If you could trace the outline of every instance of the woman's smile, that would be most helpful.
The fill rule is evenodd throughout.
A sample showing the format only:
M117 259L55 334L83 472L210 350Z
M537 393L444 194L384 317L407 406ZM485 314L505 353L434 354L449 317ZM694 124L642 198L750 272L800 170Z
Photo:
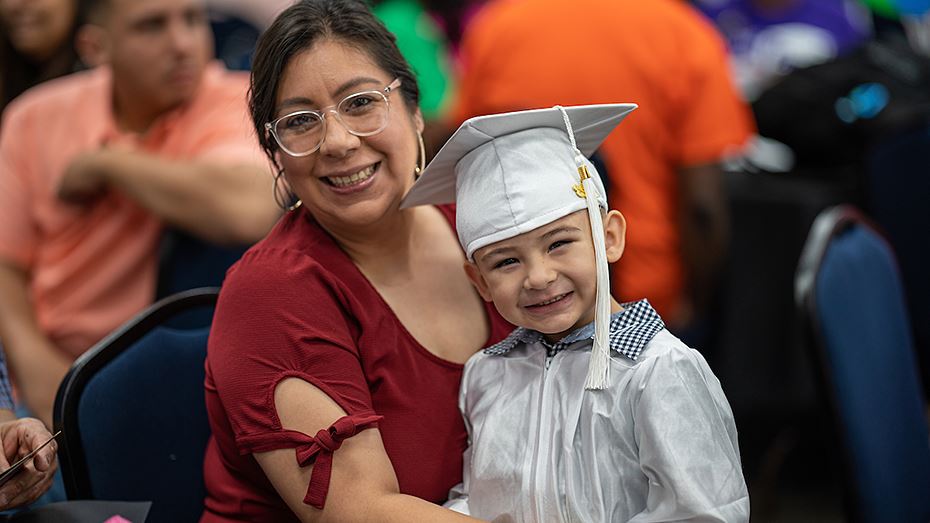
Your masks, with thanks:
M319 179L333 192L339 194L350 194L363 191L373 184L378 174L381 162L379 161L361 169L352 169L341 173L324 176Z

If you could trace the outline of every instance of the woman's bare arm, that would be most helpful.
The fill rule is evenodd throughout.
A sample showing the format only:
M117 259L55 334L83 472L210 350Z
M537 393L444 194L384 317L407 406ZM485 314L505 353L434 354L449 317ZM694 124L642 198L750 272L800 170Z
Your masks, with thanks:
M443 508L418 498L400 493L394 470L385 450L378 429L366 429L349 439L334 453L328 493L323 511L303 502L310 481L313 466L299 467L293 448L255 453L256 459L273 485L288 505L303 522L413 522L418 521L441 522L467 522L476 520ZM318 388L299 378L287 378L275 388L275 406L283 428L313 435L331 425L347 413Z

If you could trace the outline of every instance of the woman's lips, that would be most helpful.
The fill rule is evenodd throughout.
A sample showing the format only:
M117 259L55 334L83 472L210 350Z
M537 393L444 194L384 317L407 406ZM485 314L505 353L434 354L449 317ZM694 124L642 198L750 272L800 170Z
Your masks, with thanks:
M350 194L365 190L373 183L377 176L381 162L376 163L349 175L337 176L330 176L322 177L321 180L332 192L339 194Z

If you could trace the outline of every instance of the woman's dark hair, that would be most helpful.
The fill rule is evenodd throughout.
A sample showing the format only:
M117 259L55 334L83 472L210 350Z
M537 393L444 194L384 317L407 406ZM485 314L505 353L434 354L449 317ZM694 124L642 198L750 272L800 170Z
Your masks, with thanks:
M401 80L400 92L409 108L415 109L419 102L419 89L411 68L398 49L395 38L371 12L365 3L359 0L301 0L281 13L259 39L253 60L249 98L249 109L262 148L273 162L277 144L265 131L264 124L274 118L277 91L284 69L294 56L324 39L334 39L367 53L376 64L390 75Z
M0 113L16 97L28 89L42 82L72 73L83 68L74 46L74 41L78 25L75 21L60 47L48 58L42 61L35 60L20 53L13 45L5 31L0 31L0 96Z

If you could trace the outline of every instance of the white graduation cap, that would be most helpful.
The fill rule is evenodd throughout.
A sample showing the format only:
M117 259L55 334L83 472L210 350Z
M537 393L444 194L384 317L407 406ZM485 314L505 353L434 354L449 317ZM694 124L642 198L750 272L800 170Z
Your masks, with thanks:
M598 172L586 157L593 153L609 134L637 105L631 104L606 104L542 109L475 117L464 122L432 160L401 203L402 208L426 204L456 203L456 226L460 242L469 260L473 260L473 253L483 247L533 230L587 207L594 241L597 272L597 283L594 346L585 387L589 389L606 389L608 378L610 298L609 277L600 207L607 209L606 193Z

